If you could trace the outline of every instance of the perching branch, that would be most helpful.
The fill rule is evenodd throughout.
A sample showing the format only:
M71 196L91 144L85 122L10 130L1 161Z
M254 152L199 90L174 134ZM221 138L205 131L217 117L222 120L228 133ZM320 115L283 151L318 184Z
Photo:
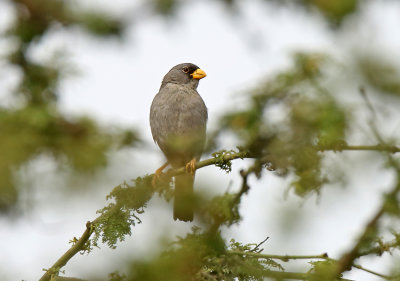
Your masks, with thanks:
M93 221L86 224L86 229L81 236L68 251L61 256L52 267L47 270L45 274L41 277L39 281L49 281L53 275L57 275L60 269L66 265L71 258L81 251L85 250L85 246L93 232L92 227L102 218L102 214ZM240 151L238 152L223 152L214 157L201 161L196 164L195 169L199 169L211 165L222 166L235 159L256 158L246 151ZM356 146L342 145L338 147L320 147L316 146L316 149L320 151L345 151L347 150L352 151L356 150L361 151L385 151L391 153L395 153L400 152L400 148L395 146L378 145L370 146ZM170 177L185 173L187 168L182 167L177 169L171 169L164 175ZM341 270L344 271L344 268L348 268L349 264L352 265L352 260L356 257L352 253L348 262L345 262L344 258L340 261L343 265ZM116 205L115 208L120 207ZM284 277L289 279L291 277ZM257 254L256 252L251 254Z
M336 146L314 146L319 151L340 151L338 152L346 151L375 151L379 152L400 153L400 147L395 146L383 145L340 145ZM225 154L220 158L214 157L196 163L195 169L199 169L207 166L221 164L221 162L228 162L232 160L238 159L251 158L256 158L248 152L244 151L238 151L240 152L230 153ZM166 174L171 177L173 176L182 174L186 172L185 167L174 169L170 169Z
M71 248L60 257L53 266L46 270L45 274L41 277L39 281L49 281L53 275L58 275L60 269L66 265L71 258L79 252L85 250L85 245L88 241L93 232L92 227L99 221L100 221L103 215L101 215L91 222L87 222L86 226L86 230L82 234L81 238L76 241ZM238 152L236 153L229 153L217 159L216 157L201 161L196 164L196 169L211 165L217 164L221 164L225 161L227 162L235 159L242 158L246 158L246 153L242 152ZM182 167L177 169L172 169L167 172L167 175L171 177L177 175L182 174L186 172L185 167ZM119 206L115 204L114 208L119 208ZM153 176L153 174L149 176Z

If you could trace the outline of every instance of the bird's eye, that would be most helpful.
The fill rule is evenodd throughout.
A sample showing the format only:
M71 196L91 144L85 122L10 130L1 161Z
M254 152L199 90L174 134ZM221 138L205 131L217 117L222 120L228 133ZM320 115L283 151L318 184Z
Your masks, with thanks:
M182 70L184 73L188 73L189 72L189 68L186 66L185 65L182 69Z

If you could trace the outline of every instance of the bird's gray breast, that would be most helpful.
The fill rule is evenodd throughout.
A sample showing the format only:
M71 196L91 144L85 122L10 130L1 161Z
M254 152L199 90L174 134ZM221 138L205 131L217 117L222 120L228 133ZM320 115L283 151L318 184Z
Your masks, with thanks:
M196 90L190 88L183 85L169 83L162 86L159 92L155 97L152 103L150 113L150 124L153 137L168 159L171 155L175 155L190 159L190 157L199 157L204 146L207 118L208 118L207 109L201 97Z

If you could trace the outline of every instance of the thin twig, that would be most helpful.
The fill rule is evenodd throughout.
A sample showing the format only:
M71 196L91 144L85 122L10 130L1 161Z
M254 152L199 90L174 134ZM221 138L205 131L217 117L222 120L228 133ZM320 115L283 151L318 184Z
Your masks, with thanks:
M262 251L263 249L259 249L260 246L266 242L269 238L270 237L266 237L265 239L258 244L252 249L251 248L250 252L258 252L260 250Z
M283 261L287 261L293 259L329 259L327 253L325 253L318 255L279 255L265 254L254 252L249 252L237 251L236 250L227 252L229 254L238 255L249 256L258 258L269 259L278 259Z
M335 262L339 262L338 261L329 257L327 253L325 253L317 255L280 255L264 254L250 251L248 252L237 251L233 250L235 251L229 251L228 254L239 255L244 256L248 256L265 259L277 259L286 262L290 260L311 259L320 259L327 260ZM352 266L358 269L369 273L389 280L389 276L376 272L361 266L361 265L356 264L352 264Z
M390 280L390 277L386 275L373 271L362 266L357 264L353 264L353 268L354 267L358 269L369 273L380 277L385 279Z
M400 148L396 146L377 144L379 145L341 145L333 147L329 147L317 146L318 150L321 151L327 151L325 150L334 151L374 151L383 152L396 153L400 152Z
M285 272L279 271L275 271L269 270L271 271L266 271L262 273L264 277L271 277L276 279L274 280L310 280L310 276L313 274L307 273ZM335 281L353 281L355 280L340 278L336 278ZM312 280L318 280L316 279L311 279Z

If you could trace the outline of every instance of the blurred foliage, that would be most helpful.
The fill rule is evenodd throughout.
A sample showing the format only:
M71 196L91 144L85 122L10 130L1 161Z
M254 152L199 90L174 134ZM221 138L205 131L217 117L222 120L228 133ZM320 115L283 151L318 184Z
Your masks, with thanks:
M394 63L386 60L376 54L370 54L363 56L359 56L356 61L358 65L358 69L360 73L369 85L370 85L376 90L382 93L400 96L400 72L398 66L394 65Z
M272 2L281 5L295 4L299 7L318 11L331 25L333 27L339 27L341 23L345 20L347 16L354 14L358 10L359 6L359 0L295 0L297 1L289 0L263 0L266 2ZM155 11L161 14L166 15L170 15L181 5L185 3L185 1L177 0L151 0ZM230 8L235 8L240 5L241 0L218 0ZM186 3L190 3L190 1L186 1ZM236 9L232 9L233 12Z
M177 9L178 1L174 0L151 0L152 4L153 3L155 11L164 15L170 15Z
M104 165L106 162L106 157L105 153L112 144L113 140L116 136L109 134L101 129L91 120L84 118L73 121L68 120L59 115L56 111L47 110L37 106L30 106L15 110L0 109L0 130L1 134L0 143L0 148L2 159L0 166L0 207L5 208L16 202L17 196L15 187L12 180L13 170L24 163L28 160L42 153L45 153L61 160L66 159L68 163L76 169L83 171Z
M322 261L310 262L311 266L312 264L312 269L309 271L313 273L313 274L309 280L311 281L330 280L331 280L335 277L331 274L335 271L335 267L337 266L335 261L329 260L325 260L327 261Z
M109 274L109 281L126 281L127 279L126 275L122 274L119 274L118 272L114 272Z
M233 224L239 222L240 218L238 207L239 207L236 200L238 196L235 194L225 193L221 196L216 196L209 202L201 204L202 206L200 214L201 214L203 220L213 224L220 225L224 224L229 226Z
M286 175L292 171L296 176L292 184L297 194L303 196L313 191L318 192L322 185L327 180L321 177L321 163L322 157L317 146L322 147L330 147L344 143L347 121L346 111L337 102L329 91L320 86L320 80L325 79L322 69L328 58L317 54L296 54L294 68L279 74L251 93L248 109L237 112L228 113L221 121L221 132L228 130L236 134L242 142L240 146L247 150L259 160L260 165L268 164L280 171L279 175ZM277 107L287 114L279 124L274 124L267 112Z
M114 188L112 192L108 195L107 199L115 201L97 212L101 215L93 224L95 234L92 239L88 241L88 245L86 246L86 250L92 250L93 246L98 247L98 241L101 236L102 242L106 244L111 248L115 248L118 241L124 241L126 235L131 235L131 226L141 222L138 215L142 213L147 203L152 197L154 190L151 184L152 177L147 176L143 178L139 177L134 180L132 184L124 183Z
M157 258L148 262L140 261L136 261L131 265L127 280L166 280L224 280L231 281L238 280L242 281L259 280L264 280L264 276L273 269L283 270L280 264L271 259L251 257L244 258L244 256L233 254L233 252L245 254L252 251L253 245L244 245L233 240L228 244L220 235L220 233L201 233L198 228L194 228L193 232L171 244L163 254Z
M16 11L15 15L16 19L8 34L14 36L20 40L22 44L30 44L34 39L38 39L44 35L53 25L59 24L63 26L78 26L84 28L94 35L103 36L116 35L120 35L123 29L123 22L119 19L113 19L107 14L100 12L79 10L74 7L72 2L67 2L60 0L8 0L14 7Z
M0 154L2 158L0 166L0 211L6 211L13 207L18 201L18 189L15 184L14 173L19 167L28 161L42 154L49 155L64 164L68 164L75 169L81 171L87 171L104 166L107 161L106 155L108 151L125 146L130 146L138 141L137 132L124 130L109 130L105 127L101 127L88 117L71 118L60 113L57 106L60 80L66 75L66 69L63 64L42 64L34 61L30 56L31 47L38 45L56 24L63 27L77 26L86 30L91 34L102 37L113 36L120 36L124 24L118 19L113 19L107 15L93 11L88 12L74 9L64 1L54 0L16 0L7 2L14 8L14 20L3 37L14 42L6 61L8 65L20 70L21 79L14 91L14 96L19 97L19 104L11 108L0 108Z
M227 192L213 198L196 197L195 209L202 227L194 227L192 232L167 245L159 256L131 261L127 275L110 274L110 280L288 280L340 280L342 272L349 269L338 269L347 259L337 261L324 256L315 257L309 264L309 271L304 273L286 272L283 263L297 256L264 256L259 244L243 244L232 240L228 243L221 234L221 227L229 227L240 222L242 217L239 211L241 196L249 190L247 176L252 173L261 178L264 169L275 170L279 176L291 176L291 186L300 197L319 192L327 181L323 174L324 149L339 150L345 145L351 118L332 90L324 88L324 80L330 75L326 68L332 62L328 56L316 53L297 53L293 59L293 67L276 75L249 92L247 106L240 110L232 109L222 117L217 137L229 133L236 135L239 152L224 150L213 153L213 164L229 173L232 163L224 157L239 154L236 158L251 157L253 161L246 170L241 171L242 187L238 193ZM6 0L13 9L14 19L7 32L1 36L13 42L10 52L4 60L7 67L19 70L20 80L12 93L20 103L0 109L0 211L8 211L18 203L19 188L15 183L14 173L25 163L41 155L48 155L78 171L89 171L106 165L108 151L137 143L139 138L135 131L103 127L88 117L69 117L60 112L57 105L60 94L60 83L66 74L66 65L38 62L31 57L31 50L41 44L48 33L56 29L81 28L91 35L106 39L112 36L123 36L125 21L94 9L86 10L76 7L74 2L58 0ZM174 196L167 174L156 186L151 186L151 176L140 177L129 183L124 183L114 188L108 197L109 205L98 211L99 217L89 224L92 236L80 250L89 253L102 242L112 249L132 233L148 203L155 194L168 201ZM400 234L392 230L394 238L389 242L380 236L384 231L378 222L381 216L389 216L395 220L399 217L400 170L398 160L389 156L387 168L396 172L398 177L393 190L383 197L383 204L376 218L370 221L350 254L350 269L357 257L390 253L400 247ZM294 4L311 12L318 11L335 30L340 30L347 18L360 10L363 2L355 0L312 0L284 1L268 0L280 5ZM358 71L368 85L379 91L399 96L399 72L396 67L375 57L358 57ZM155 13L170 17L187 1L169 0L151 0L151 7ZM219 0L231 8L240 5L238 0ZM277 108L282 115L276 119L268 117ZM58 275L61 268L55 267L47 271ZM78 245L75 237L71 244Z
M173 197L173 190L170 184L170 176L166 175L158 181L156 186L151 185L152 176L139 177L135 179L130 183L125 182L115 187L107 197L111 202L105 207L97 212L100 216L96 220L92 222L93 237L87 243L84 250L90 252L94 247L98 247L98 242L100 238L102 243L107 245L111 248L115 248L118 241L124 241L126 236L131 234L131 227L141 223L140 216L144 211L147 206L148 201L156 194L168 201ZM238 222L240 218L238 209L242 192L237 193L229 193L209 199L205 198L198 194L195 199L195 208L201 220L212 229L216 229L223 225L229 226ZM217 156L214 160L218 161Z
M305 5L315 8L321 12L323 16L335 26L340 25L347 16L352 14L357 11L358 0L303 0L299 2L301 2Z

